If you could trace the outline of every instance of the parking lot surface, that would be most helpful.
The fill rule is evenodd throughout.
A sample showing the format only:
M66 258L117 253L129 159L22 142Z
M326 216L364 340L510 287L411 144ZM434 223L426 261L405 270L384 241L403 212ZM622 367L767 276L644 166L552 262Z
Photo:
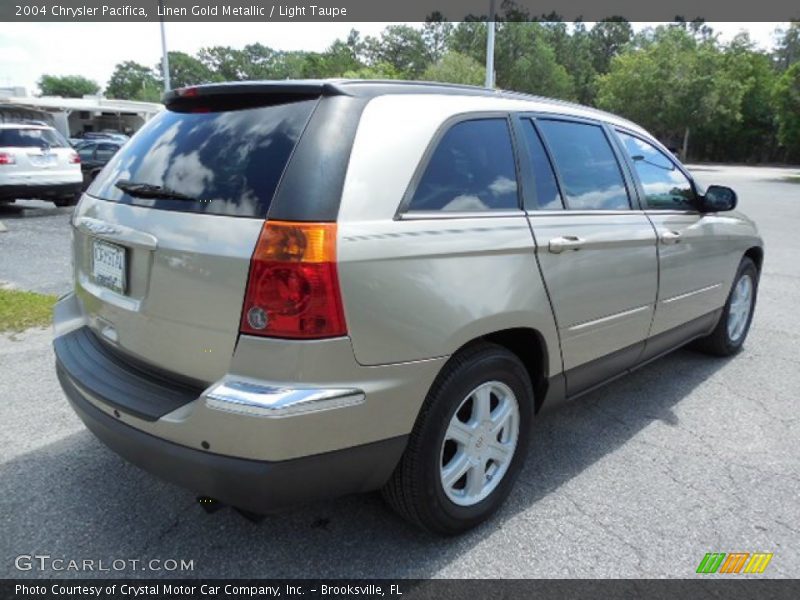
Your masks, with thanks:
M437 538L413 529L385 509L377 495L356 496L300 508L253 524L228 508L207 516L189 492L159 481L118 458L90 435L67 405L55 377L49 330L0 335L0 462L0 577L52 576L353 577L691 577L706 552L774 552L764 577L800 577L800 423L797 406L800 386L800 270L799 266L800 185L785 178L800 175L800 170L705 166L694 169L700 182L730 185L739 192L740 208L757 221L765 240L766 256L754 323L743 353L732 359L716 359L683 349L537 420L525 469L501 514L471 533L452 539ZM58 293L69 290L68 211L32 201L24 209L0 207L0 218L10 230L0 234L0 279L24 289ZM39 553L69 560L193 560L193 570L181 572L125 570L108 572L18 571L13 564L18 555Z

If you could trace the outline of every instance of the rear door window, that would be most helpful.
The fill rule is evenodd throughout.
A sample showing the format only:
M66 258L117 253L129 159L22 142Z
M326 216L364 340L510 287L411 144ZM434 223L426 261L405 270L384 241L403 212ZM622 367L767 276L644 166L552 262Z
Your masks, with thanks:
M304 100L296 102L247 109L201 112L177 112L165 110L151 120L115 155L89 189L88 194L107 200L165 210L264 218L286 165L318 100ZM165 188L187 198L179 199L162 197L143 198L127 194L114 185L119 180Z
M618 210L631 208L627 190L619 164L602 127L592 124L579 122L541 119L537 121L553 157L557 171L561 180L568 208L574 210Z
M519 205L518 198L516 168L507 120L503 118L487 118L459 122L451 127L443 136L432 154L408 207L411 211L477 211L517 209Z
M562 199L551 164L541 140L531 120L526 119L523 123L524 138L530 155L536 198L536 208L543 210L558 210L563 209Z

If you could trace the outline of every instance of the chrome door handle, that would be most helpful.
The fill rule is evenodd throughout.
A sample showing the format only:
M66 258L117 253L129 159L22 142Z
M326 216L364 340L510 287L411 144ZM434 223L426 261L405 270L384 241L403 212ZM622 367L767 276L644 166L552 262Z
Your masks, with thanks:
M560 253L566 250L579 250L584 245L585 240L576 236L562 236L550 240L548 248L549 252L554 253Z
M667 245L672 244L676 244L680 242L681 237L681 233L676 231L669 230L661 233L660 239L662 243Z

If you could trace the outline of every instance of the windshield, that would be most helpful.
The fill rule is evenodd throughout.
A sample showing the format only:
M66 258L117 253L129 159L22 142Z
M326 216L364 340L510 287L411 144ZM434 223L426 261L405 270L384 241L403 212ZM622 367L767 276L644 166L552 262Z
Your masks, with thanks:
M264 218L286 164L314 107L316 99L241 110L195 113L164 111L149 121L109 163L88 190L88 194L107 200L165 210ZM173 196L154 197L153 188L169 190ZM131 189L150 189L146 196L127 192ZM121 186L114 185L121 180L127 183Z
M47 129L22 128L18 129L2 128L0 131L0 147L32 147L39 148L46 147L59 148L67 146L67 142L55 130Z

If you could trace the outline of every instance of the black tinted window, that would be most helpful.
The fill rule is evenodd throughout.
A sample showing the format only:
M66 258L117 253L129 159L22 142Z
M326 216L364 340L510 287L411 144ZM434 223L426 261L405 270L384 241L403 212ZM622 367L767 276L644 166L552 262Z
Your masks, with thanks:
M116 153L119 148L120 147L112 144L104 144L102 143L97 145L95 157L98 160L108 160Z
M160 209L253 217L264 217L285 167L317 100L306 101L240 110L192 113L164 111L150 121L115 155L89 189L89 193L101 198ZM113 184L119 180L161 186L197 200L158 199L134 197L124 193Z
M537 208L544 210L554 210L564 208L553 170L541 140L532 122L528 120L524 126L524 133L526 142L532 162L532 168L534 179Z
M675 165L670 159L654 146L639 138L618 131L618 133L633 163L644 191L648 207L658 209L679 209L684 210L694 208L694 194L690 181Z
M48 147L59 148L67 145L62 136L53 130L47 129L10 129L0 128L0 147Z
M568 208L575 210L613 210L630 208L627 191L620 168L609 142L600 126L566 121L542 120L537 121L551 151L564 188Z
M91 160L94 158L95 144L82 144L77 150L79 155L82 160Z
M496 209L514 209L518 207L517 183L514 158L508 126L505 119L481 119L457 123L445 133L432 155L409 206L409 210L476 211Z

